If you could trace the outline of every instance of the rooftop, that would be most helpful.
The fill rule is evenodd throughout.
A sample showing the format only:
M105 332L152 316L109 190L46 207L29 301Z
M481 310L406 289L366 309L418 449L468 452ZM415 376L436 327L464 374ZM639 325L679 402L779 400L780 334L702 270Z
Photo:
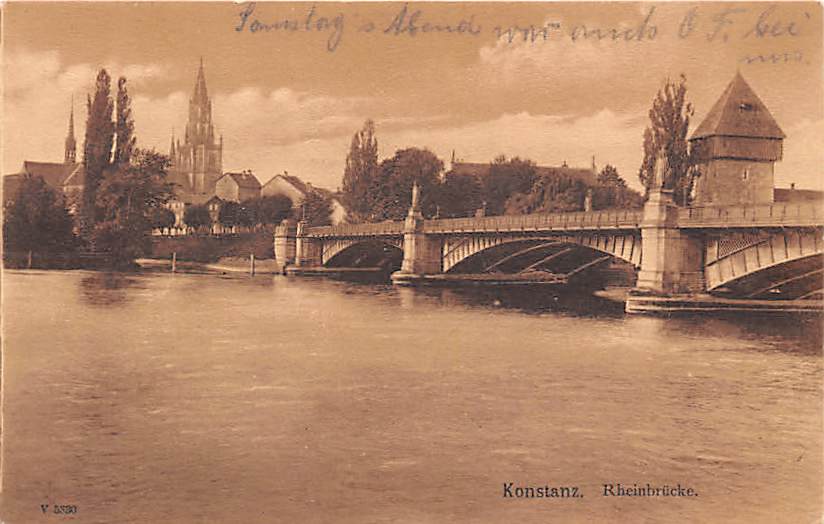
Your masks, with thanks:
M785 135L764 104L747 83L739 72L735 76L712 108L693 134L691 140L713 136L726 136L783 139Z

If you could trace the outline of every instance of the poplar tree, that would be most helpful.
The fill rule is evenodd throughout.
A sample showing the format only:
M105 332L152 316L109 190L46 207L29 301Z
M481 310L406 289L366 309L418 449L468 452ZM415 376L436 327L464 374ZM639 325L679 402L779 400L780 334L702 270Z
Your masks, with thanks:
M343 178L342 200L346 208L350 220L355 222L367 220L373 213L374 199L370 192L370 188L378 174L378 145L375 136L374 122L370 119L365 122L362 129L353 136L349 153L346 159L346 165Z
M639 178L645 189L645 194L648 195L654 180L656 159L659 151L663 151L667 163L664 180L660 182L663 188L673 190L675 202L681 205L688 205L694 176L687 140L690 118L695 113L692 104L686 102L686 78L682 74L678 83L667 80L665 85L657 94L649 111L650 123L644 132L644 156L639 172Z
M98 220L97 192L105 173L111 167L111 157L114 135L114 124L112 120L113 106L110 90L111 79L105 69L101 69L97 76L94 97L87 97L87 103L88 115L86 125L83 163L85 175L80 208L80 229L81 235L86 241L91 240L95 225Z
M116 138L113 164L118 167L129 164L135 145L136 139L133 135L134 129L134 123L131 108L131 100L126 87L126 78L121 76L118 80L118 88L116 100L116 113L115 132Z

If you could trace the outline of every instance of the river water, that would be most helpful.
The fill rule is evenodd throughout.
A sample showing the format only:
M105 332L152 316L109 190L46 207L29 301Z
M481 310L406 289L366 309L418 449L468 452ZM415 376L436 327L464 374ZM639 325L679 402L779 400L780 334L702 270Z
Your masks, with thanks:
M462 522L815 522L822 517L822 371L820 318L658 318L626 315L599 302L568 296L536 302L491 291L417 290L309 279L155 273L130 275L83 272L6 271L4 278L4 427L2 514L3 522L222 522L439 523ZM699 495L692 497L604 497L602 484L691 486ZM505 499L504 483L516 486L577 486L584 498ZM54 515L54 505L76 505L76 515Z

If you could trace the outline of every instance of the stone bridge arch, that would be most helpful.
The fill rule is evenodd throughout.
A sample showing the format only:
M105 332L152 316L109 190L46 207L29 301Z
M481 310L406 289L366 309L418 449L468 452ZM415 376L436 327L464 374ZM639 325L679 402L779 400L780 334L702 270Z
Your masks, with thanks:
M531 255L539 255L542 250L549 250L543 257L527 265L526 269L532 269L542 263L548 263L552 258L566 255L572 247L579 246L628 262L636 268L640 266L642 253L640 233L636 232L627 232L618 231L611 233L588 232L569 235L528 235L524 234L504 235L473 235L446 237L443 242L442 270L445 274L458 268L474 257L488 253L500 246L511 245L520 247L511 252L497 254L497 259L491 260L487 263L485 269L491 271L516 258Z
M323 266L328 267L335 265L336 259L340 259L352 251L358 249L377 249L383 247L393 248L402 254L403 246L403 237L380 237L376 238L364 237L358 237L356 238L337 238L324 240L321 255L321 261Z
M706 244L705 271L706 288L710 293L727 295L742 298L782 298L787 299L804 298L821 291L824 275L824 241L821 228L789 228L753 232L725 233L708 240Z

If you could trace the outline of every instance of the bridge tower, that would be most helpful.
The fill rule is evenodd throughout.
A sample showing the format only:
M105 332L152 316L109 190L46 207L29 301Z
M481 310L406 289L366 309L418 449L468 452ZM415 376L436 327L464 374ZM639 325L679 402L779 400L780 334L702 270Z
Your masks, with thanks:
M782 146L784 134L766 107L738 72L689 140L691 149L697 157L701 174L697 180L695 205L734 205L768 203L773 203L774 173L774 163L782 158Z

